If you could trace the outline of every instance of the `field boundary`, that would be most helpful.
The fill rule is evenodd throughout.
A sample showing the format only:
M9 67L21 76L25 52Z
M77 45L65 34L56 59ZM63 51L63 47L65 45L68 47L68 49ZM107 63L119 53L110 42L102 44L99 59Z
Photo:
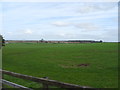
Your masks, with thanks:
M73 84L65 83L54 80L50 80L47 78L41 78L30 76L17 73L4 70L2 70L2 73L8 75L19 78L23 79L28 80L39 83L42 83L43 87L42 88L46 90L50 89L49 88L49 86L55 86L61 88L67 89L76 88L82 89L89 88L91 90L98 90L87 86L82 86ZM8 86L9 84L7 83L11 83L9 81L1 80L4 81L4 85L6 83ZM11 82L13 86L14 86L14 84L19 86L20 85ZM24 89L24 86L23 87Z

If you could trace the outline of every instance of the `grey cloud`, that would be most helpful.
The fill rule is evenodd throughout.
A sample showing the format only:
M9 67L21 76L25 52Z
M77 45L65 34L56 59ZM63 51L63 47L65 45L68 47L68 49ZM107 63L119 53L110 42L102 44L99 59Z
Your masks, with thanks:
M63 27L74 26L74 27L82 29L86 31L93 30L99 30L100 28L100 27L92 23L79 23L65 22L55 22L52 24L56 26Z
M105 3L95 3L97 4L91 3L86 3L78 9L78 12L83 13L81 14L93 12L103 11L110 10L118 5L116 4L118 3L112 3L108 2L110 3L106 2L107 3L103 2Z
M67 22L63 22L59 21L57 22L51 23L56 26L61 26L59 27L64 26L68 26L72 23Z
M83 29L87 31L90 30L97 30L101 28L96 25L92 23L78 23L80 24L75 24L75 27Z
M106 41L118 41L118 29L116 28L112 28L114 29L106 29L105 28L106 32L102 33L101 37Z

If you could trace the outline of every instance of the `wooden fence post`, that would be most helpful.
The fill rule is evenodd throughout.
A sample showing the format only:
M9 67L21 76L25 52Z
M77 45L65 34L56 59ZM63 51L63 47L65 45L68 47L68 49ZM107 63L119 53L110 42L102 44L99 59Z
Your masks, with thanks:
M49 90L48 84L44 84L43 82L43 90ZM48 77L43 77L44 79L48 79Z

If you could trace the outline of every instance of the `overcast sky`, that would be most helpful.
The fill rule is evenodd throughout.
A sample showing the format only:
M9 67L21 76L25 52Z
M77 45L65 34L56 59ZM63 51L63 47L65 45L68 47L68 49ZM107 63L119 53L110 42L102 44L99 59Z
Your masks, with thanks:
M5 38L5 39L14 40L39 40L43 38L45 40L69 40L73 39L82 40L94 40L113 41L118 41L118 3L112 2L96 2L98 3L92 2L84 2L86 3L80 2L4 2L0 4L0 19L2 19L2 22L0 22L0 28L1 26L0 31Z

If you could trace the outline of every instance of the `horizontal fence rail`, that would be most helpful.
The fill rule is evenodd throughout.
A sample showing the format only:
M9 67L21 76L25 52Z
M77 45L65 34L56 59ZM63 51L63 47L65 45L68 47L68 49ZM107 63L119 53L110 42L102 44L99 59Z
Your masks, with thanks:
M43 88L48 88L48 86L54 86L67 89L67 88L70 89L68 88L73 88L86 89L84 88L91 90L97 90L99 89L92 88L90 87L77 85L73 84L65 83L54 80L50 80L47 78L41 78L30 76L17 73L4 70L2 70L2 73L8 75L19 78L32 81L39 83L42 83L43 84ZM5 82L5 80L2 81Z
M34 90L27 87L20 85L17 84L6 80L2 79L2 83L9 86L16 88L20 88L22 90L22 89L29 90Z

